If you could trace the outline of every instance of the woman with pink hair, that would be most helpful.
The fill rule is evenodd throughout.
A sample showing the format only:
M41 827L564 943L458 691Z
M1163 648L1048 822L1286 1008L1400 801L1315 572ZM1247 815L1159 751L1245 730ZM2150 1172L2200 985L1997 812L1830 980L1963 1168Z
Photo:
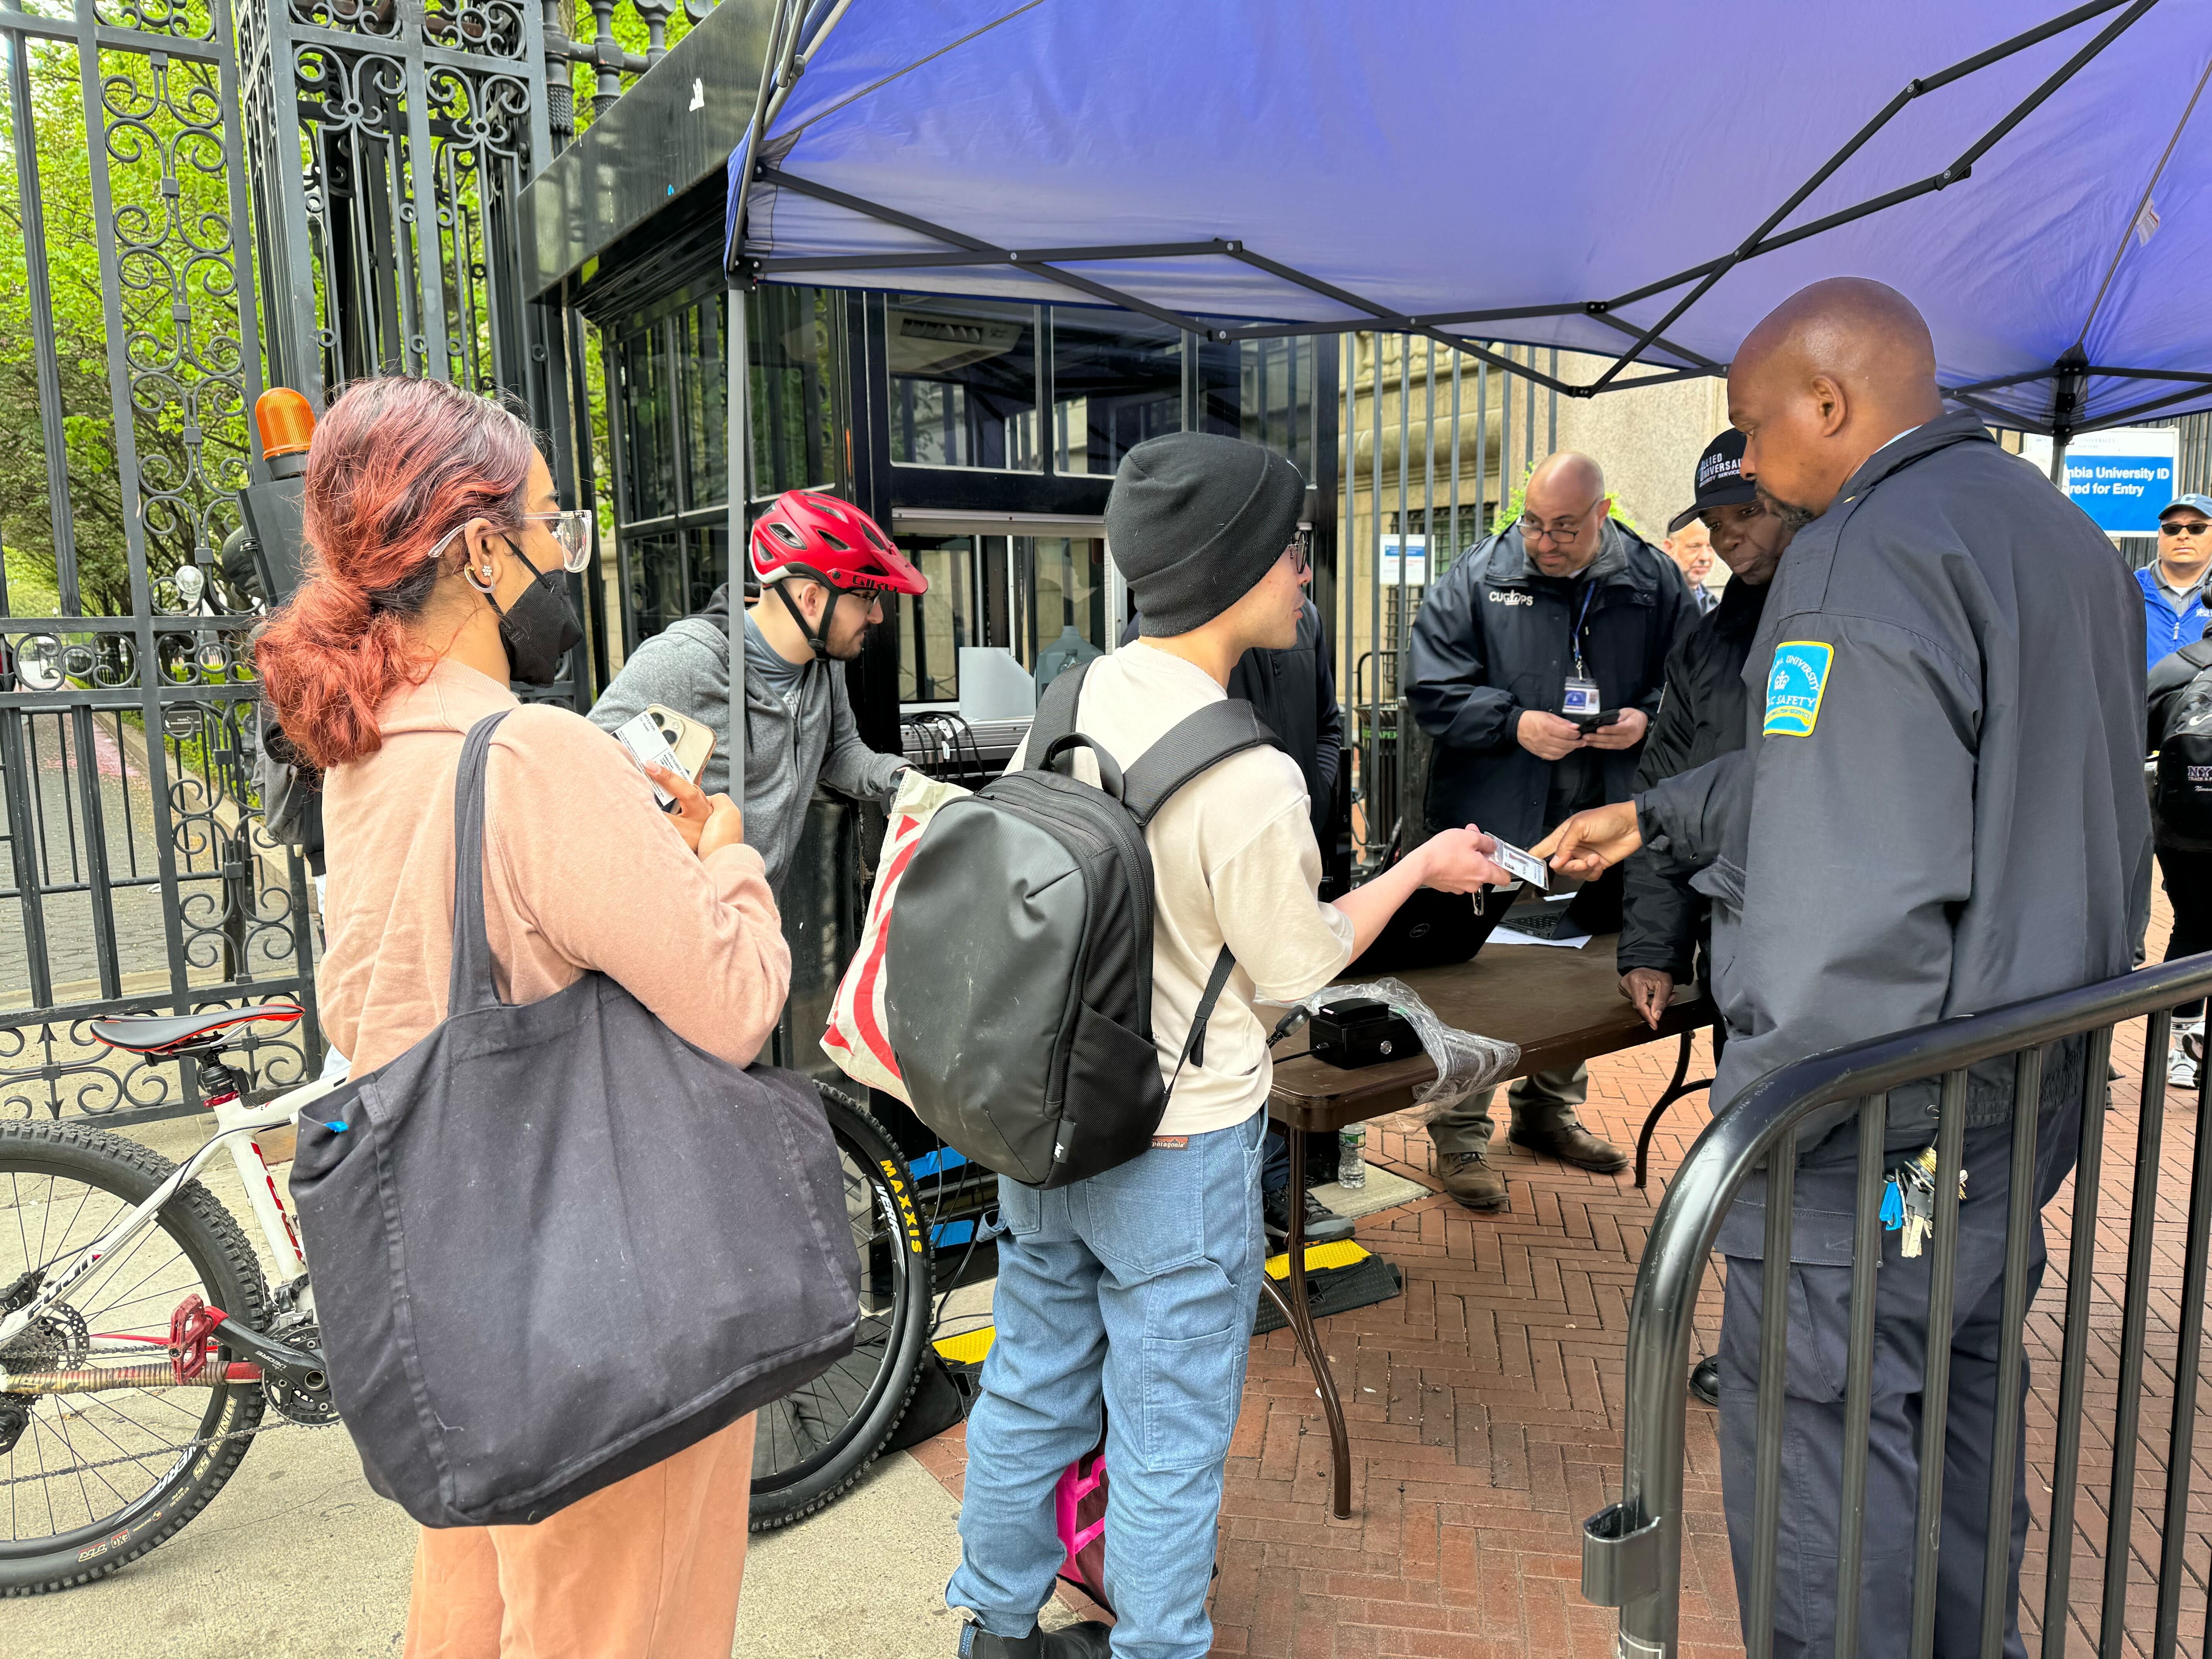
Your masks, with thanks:
M305 529L313 558L303 584L258 635L255 654L266 693L291 743L325 771L328 949L317 975L324 1025L359 1076L404 1053L445 1018L454 871L454 775L465 734L485 715L510 709L490 745L483 877L488 931L503 998L521 1004L554 995L592 969L612 976L685 1040L738 1066L750 1065L771 1030L788 986L789 957L759 855L744 845L738 810L665 771L654 776L683 805L666 816L626 750L572 711L518 702L508 682L550 683L580 635L562 571L588 548L586 521L559 509L547 467L523 423L495 404L436 381L390 377L355 383L316 429L306 473ZM422 1531L404 1652L411 1659L728 1659L745 1552L754 1425L750 1417L533 1525ZM589 1310L579 1310L575 1340L590 1341Z

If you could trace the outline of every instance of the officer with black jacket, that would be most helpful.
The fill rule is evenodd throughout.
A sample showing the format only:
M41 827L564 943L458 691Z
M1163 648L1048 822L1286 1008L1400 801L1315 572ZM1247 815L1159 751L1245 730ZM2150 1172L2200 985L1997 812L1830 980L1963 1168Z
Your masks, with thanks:
M1700 617L1676 643L1668 659L1663 697L1644 750L1635 786L1638 792L1742 746L1747 690L1741 678L1774 573L1790 539L1790 526L1759 501L1755 487L1740 476L1744 435L1731 428L1714 439L1698 461L1694 502L1670 523L1671 532L1694 519L1705 522L1715 552L1732 574L1716 609ZM1694 979L1710 934L1706 901L1682 875L1662 872L1651 855L1639 854L1625 863L1622 921L1617 953L1624 994L1655 1028L1676 986Z
M2177 755L2164 755L2152 795L2153 830L2157 867L2173 919L2164 960L2173 961L2212 949L2212 837L2208 837L2202 786L2193 781L2199 769ZM2189 696L2198 678L2212 670L2212 639L2205 637L2167 654L2153 665L2148 677L2148 750L2160 753L2188 726L2175 746L2193 760L2203 751L2203 701ZM2196 1088L2205 1051L2205 1006L2202 1000L2175 1007L2166 1065L2168 1084L2177 1088Z
M1716 609L1702 616L1670 653L1661 708L1646 744L1637 781L1638 791L1742 747L1747 692L1742 677L1772 578L1792 535L1789 524L1759 500L1755 487L1741 477L1744 434L1730 428L1715 439L1698 459L1692 505L1669 523L1670 535L1700 519L1711 534L1712 550L1732 573ZM1624 863L1623 917L1616 956L1623 993L1655 1029L1678 985L1711 970L1708 902L1680 872L1662 871L1653 855L1638 851ZM1691 1389L1707 1405L1717 1405L1717 1360L1708 1356L1692 1370ZM1724 1036L1716 1028L1716 1048L1724 1047Z
M2126 975L2151 847L2143 780L2143 604L2126 568L2089 520L1966 412L1946 413L1927 326L1904 295L1866 279L1838 278L1802 290L1753 329L1729 365L1730 417L1748 440L1741 470L1796 527L1756 634L1745 748L1570 822L1534 850L1585 876L1644 846L1712 899L1716 1000L1729 1035L1711 1095L1723 1113L1760 1075L1809 1054ZM1987 1536L1991 1455L2002 1371L2015 1334L2002 1323L2014 1067L2008 1057L1970 1067L1963 1101L1966 1188L1952 1239L1909 1257L1887 1234L1875 1283L1870 1418L1855 1428L1845 1400L1858 1133L1849 1104L1798 1127L1789 1303L1788 1439L1773 1528L1782 1560L1771 1650L1784 1658L1827 1651L1837 1627L1843 1460L1854 1433L1869 1443L1859 1646L1885 1655L1911 1648L1923 1366L1932 1340L1948 1344L1949 1380L1933 1645L1943 1654L1978 1649L1986 1550L2010 1544L2002 1592L2006 1653L2019 1659L2018 1574L2029 1519L2024 1446L2014 1441L2009 1540ZM1747 1185L1722 1221L1717 1245L1729 1259L1720 1354L1723 1492L1739 1585L1748 1586L1754 1542L1759 1353L1765 1280L1763 1175ZM2045 1263L2040 1214L2073 1167L2085 1088L2086 1041L2072 1038L2047 1051L2036 1130L2027 1297L2033 1301ZM1898 1087L1887 1096L1886 1166L1933 1143L1936 1087ZM1930 1331L1931 1268L1946 1243L1955 1254L1955 1307L1948 1331Z
M1522 518L1461 558L1423 603L1413 629L1406 689L1410 712L1437 743L1426 806L1430 823L1477 823L1504 840L1526 846L1574 810L1629 799L1650 719L1659 708L1667 653L1696 611L1674 562L1614 519L1601 470L1589 456L1561 451L1538 465L1527 485ZM1625 1168L1629 1154L1584 1129L1575 1109L1588 1097L1586 1066L1524 1077L1510 1090L1513 1143L1601 1173ZM1492 1091L1481 1092L1430 1125L1444 1188L1468 1208L1493 1211L1506 1205L1504 1179L1488 1164ZM1610 932L1619 923L1619 877L1610 875L1577 901L1575 918L1595 932Z

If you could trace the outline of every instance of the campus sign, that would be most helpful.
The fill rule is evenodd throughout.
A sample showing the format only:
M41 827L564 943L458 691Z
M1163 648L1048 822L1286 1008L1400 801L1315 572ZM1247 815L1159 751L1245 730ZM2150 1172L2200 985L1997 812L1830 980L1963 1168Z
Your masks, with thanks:
M2069 443L2065 465L2067 494L2108 534L2131 536L2157 535L2159 514L2178 494L2176 481L2179 430L2174 427L2110 428L2084 434ZM2024 439L2022 454L2048 472L2051 457L2051 440L2031 435Z

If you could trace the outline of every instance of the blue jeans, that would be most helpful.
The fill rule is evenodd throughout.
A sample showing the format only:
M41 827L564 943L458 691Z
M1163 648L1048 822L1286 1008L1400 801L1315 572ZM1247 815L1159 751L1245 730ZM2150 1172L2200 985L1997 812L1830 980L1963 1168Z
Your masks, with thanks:
M947 1587L947 1605L971 1609L988 1632L1014 1638L1029 1633L1065 1557L1055 1532L1053 1496L1060 1473L1097 1443L1103 1403L1110 1494L1104 1563L1107 1593L1117 1615L1112 1650L1118 1659L1203 1659L1212 1642L1206 1607L1225 1460L1240 1402L1264 1256L1257 1187L1267 1117L1259 1111L1242 1124L1152 1151L1109 1172L1046 1192L1002 1179L994 1339L966 1434L969 1457L960 1522L963 1559Z

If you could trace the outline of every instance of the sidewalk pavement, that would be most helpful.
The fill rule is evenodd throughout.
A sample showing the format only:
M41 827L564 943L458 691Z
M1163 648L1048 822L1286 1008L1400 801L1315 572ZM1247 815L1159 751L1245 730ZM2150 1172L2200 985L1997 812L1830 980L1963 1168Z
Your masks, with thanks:
M1615 1620L1579 1596L1579 1524L1619 1491L1625 1331L1636 1267L1663 1183L1708 1118L1702 1097L1678 1104L1655 1139L1651 1188L1533 1158L1498 1139L1513 1210L1476 1217L1437 1193L1361 1221L1358 1237L1404 1272L1403 1295L1322 1323L1351 1422L1355 1517L1341 1523L1327 1516L1327 1444L1311 1387L1286 1330L1258 1340L1228 1472L1214 1601L1218 1654L1310 1659L1607 1659ZM237 1478L180 1537L116 1577L64 1595L0 1606L0 1649L13 1654L81 1644L125 1659L289 1650L321 1656L397 1653L404 1615L412 1528L364 1486L340 1432L298 1430L258 1444ZM939 1600L958 1548L954 1527L965 1442L957 1430L885 1463L859 1491L801 1527L754 1540L735 1652L744 1659L938 1659L950 1651L957 1624ZM2095 1326L2075 1557L2073 1650L2094 1651L2116 1395L2115 1370L2141 1051L2140 1027L2122 1035L2102 1188ZM2193 1129L2178 1091L2162 1152L2156 1267L2127 1597L2131 1629L2149 1630ZM1685 1659L1719 1659L1742 1652L1719 1496L1713 1413L1690 1407L1682 1628ZM2053 1266L2028 1321L2031 1534L2022 1621L2032 1649L2039 1641L2069 1187L2047 1212ZM1670 1070L1671 1042L1594 1062L1589 1121L1600 1133L1628 1140ZM1433 1189L1428 1139L1411 1116L1376 1125L1370 1160ZM2203 1627L2209 1551L2200 1527L2189 1540L2180 1627ZM1717 1279L1699 1304L1698 1351L1710 1352L1718 1325ZM2200 1455L2192 1507L2200 1522L2212 1489ZM2200 1399L2197 1447L2212 1447L2212 1402ZM2161 899L2152 933L2153 960L2163 951L2167 916ZM198 1133L167 1124L147 1139Z

